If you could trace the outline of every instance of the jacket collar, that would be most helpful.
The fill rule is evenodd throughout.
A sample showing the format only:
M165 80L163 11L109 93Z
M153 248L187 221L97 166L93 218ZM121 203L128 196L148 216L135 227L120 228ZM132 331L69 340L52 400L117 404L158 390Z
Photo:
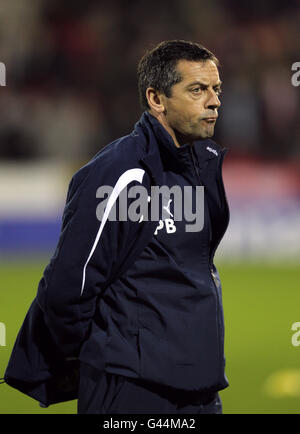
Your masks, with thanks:
M151 174L155 184L161 185L163 181L162 182L163 167L159 151L158 144L158 140L149 119L149 112L144 112L139 120L136 124L133 134L138 135L141 139L144 138L144 143L141 143L144 147L143 155L140 159L140 163L147 168L150 173Z
M134 135L140 135L141 129L144 134L147 142L144 154L140 160L141 164L146 166L149 169L156 184L160 185L162 182L162 177L163 167L159 150L159 146L164 146L176 159L183 159L191 144L186 144L178 148L175 144L171 136L156 118L152 116L149 112L145 111L135 126ZM194 147L197 157L200 169L205 169L211 160L218 159L219 155L223 158L228 149L223 149L211 139L202 139L194 142Z

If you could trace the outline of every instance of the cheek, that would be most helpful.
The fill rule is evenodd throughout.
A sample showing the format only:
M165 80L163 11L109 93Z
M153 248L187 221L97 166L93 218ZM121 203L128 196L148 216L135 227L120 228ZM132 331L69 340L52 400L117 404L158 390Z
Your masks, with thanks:
M166 116L169 123L171 125L177 124L181 119L181 122L183 118L183 114L181 109L180 108L180 107L173 103L174 104L168 104L168 106L166 108Z
M172 116L170 119L170 124L171 122L173 128L183 133L189 130L190 121L190 117L189 117L187 112L182 110L178 111L174 111L172 112Z
M203 105L200 99L195 100L190 98L184 98L186 99L169 100L166 106L168 123L174 128L180 131L190 131L195 128L199 128L199 119L203 111Z
M181 102L171 103L167 109L167 112L169 116L170 120L178 122L183 123L191 122L190 121L192 114L191 107L190 103L185 101L183 102L179 101Z

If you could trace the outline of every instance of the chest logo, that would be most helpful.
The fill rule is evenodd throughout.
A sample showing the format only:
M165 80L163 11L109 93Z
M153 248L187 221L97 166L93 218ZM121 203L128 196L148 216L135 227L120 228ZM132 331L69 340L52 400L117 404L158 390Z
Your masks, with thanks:
M160 220L159 219L159 223L155 230L154 235L157 235L158 231L162 229L165 226L166 231L168 234L176 232L176 227L173 219L171 218L165 218ZM172 201L172 199L169 199L167 205L164 205L163 208L169 216L174 217L171 211L170 210L170 205Z

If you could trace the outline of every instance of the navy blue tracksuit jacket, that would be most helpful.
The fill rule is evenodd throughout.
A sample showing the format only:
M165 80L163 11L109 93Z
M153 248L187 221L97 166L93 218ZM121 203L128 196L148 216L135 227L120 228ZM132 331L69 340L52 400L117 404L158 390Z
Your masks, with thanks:
M225 150L209 139L176 147L171 137L155 118L145 111L132 133L106 146L86 165L73 176L69 187L60 236L56 250L40 281L37 294L28 312L17 338L5 375L7 383L47 405L77 397L76 387L71 387L78 360L106 372L137 378L189 391L217 391L229 386L224 371L224 326L220 278L213 262L215 252L228 226L229 212L221 172ZM174 221L174 201L164 202L164 214L160 214L160 220L112 221L106 217L123 188L144 185L151 197L151 186L204 187L204 221L202 231L186 232L186 220ZM102 221L98 220L96 211L100 201L98 188L104 185L113 186L113 191L107 201Z

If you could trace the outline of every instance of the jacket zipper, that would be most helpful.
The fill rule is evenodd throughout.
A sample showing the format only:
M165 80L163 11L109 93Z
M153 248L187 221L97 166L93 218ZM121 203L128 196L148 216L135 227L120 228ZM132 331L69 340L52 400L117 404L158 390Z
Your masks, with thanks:
M219 240L216 244L214 248L210 253L210 257L209 261L211 269L213 264L212 263L214 255L220 243L220 242L224 235L227 229L229 222L229 208L225 190L224 185L222 178L221 172L223 160L225 155L227 151L227 148L224 153L221 154L221 159L220 164L218 170L218 175L219 179L218 180L220 184L221 188L221 192L223 196L225 209L228 216L228 218L223 233L219 236Z
M192 159L196 175L200 183L200 185L204 185L203 184L201 180L199 171L194 154L192 147L192 145L190 149L191 153ZM213 282L216 286L215 282L215 278L212 266L212 255L210 255L209 260L209 267L210 273L213 278ZM211 227L209 224L209 236L211 242L212 236L211 231ZM214 250L215 252L215 249Z
M218 300L218 317L219 327L223 335L224 333L224 328L221 321L219 311L219 306L220 302L217 284L217 278L213 269L213 258L216 250L228 226L229 222L229 208L225 190L221 172L222 168L223 160L227 150L225 152L221 153L221 157L218 169L218 181L221 187L221 193L223 196L224 204L228 217L223 233L220 235L219 240L216 244L214 248L210 253L209 266L212 278L216 289ZM219 359L221 355L221 348L220 335L219 338ZM220 376L223 368L223 364L221 364L220 369Z
M219 359L221 364L220 367L220 372L221 374L222 363L221 356L221 352L220 331L224 332L223 331L223 328L221 324L220 317L220 308L219 310L220 303L220 299L217 285L216 281L217 279L214 273L212 262L213 254L211 254L215 252L216 248L214 248L214 249L211 253L210 251L208 266L209 273L214 287L217 301L217 307L216 305L217 310L218 328L218 343ZM195 155L194 157L192 146L191 149L191 154L195 171L199 181L202 186L203 184L201 180L199 170L195 160ZM211 230L211 226L209 223L209 235L210 241L211 243L212 235ZM225 195L224 187L222 191ZM208 207L207 205L207 209L209 213ZM226 202L226 197L225 200Z
M213 283L216 291L216 295L219 303L219 299L218 292L216 282L216 277L214 274L213 268L212 265L212 256L213 258L212 254L209 258L209 264L208 266L212 280ZM194 154L192 147L192 145L190 149L196 176L201 184L199 185L203 185L202 181L201 180L199 171ZM211 225L209 225L209 234L210 242L212 238L211 229Z
M194 169L196 174L196 178L198 178L200 185L203 186L203 183L202 183L199 171L198 166L196 163L193 149L193 143L190 147L190 151L193 163Z

